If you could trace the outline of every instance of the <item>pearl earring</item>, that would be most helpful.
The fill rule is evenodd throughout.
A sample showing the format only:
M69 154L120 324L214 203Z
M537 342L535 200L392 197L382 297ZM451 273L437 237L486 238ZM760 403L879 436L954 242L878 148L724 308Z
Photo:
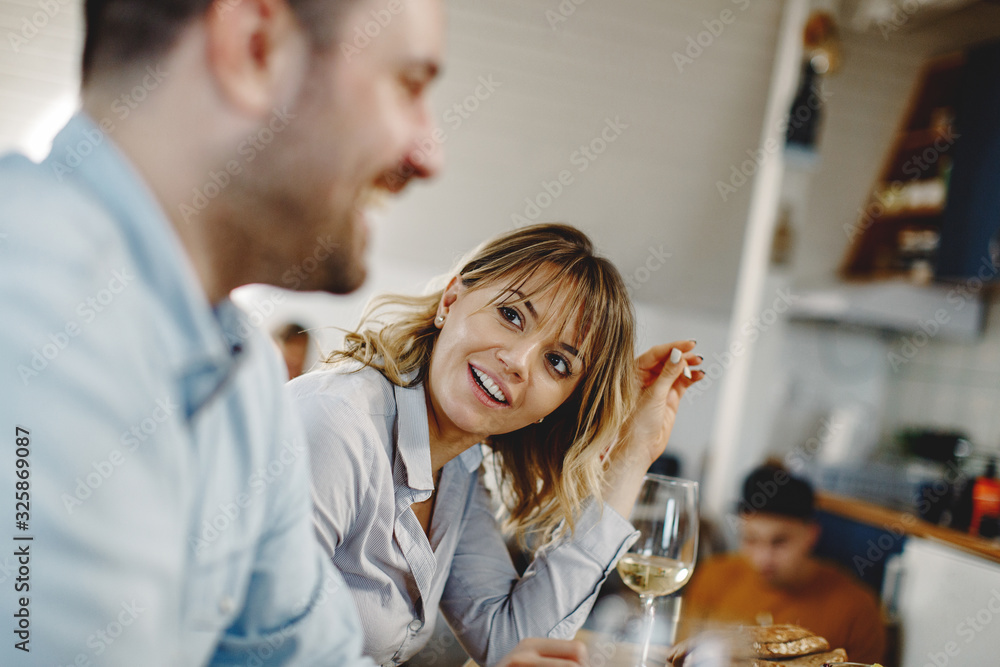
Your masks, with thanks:
M438 315L435 319L434 321L436 326L440 327L444 325L445 317L442 315Z
M536 423L540 423L539 424L543 422L544 418L545 417L540 418Z

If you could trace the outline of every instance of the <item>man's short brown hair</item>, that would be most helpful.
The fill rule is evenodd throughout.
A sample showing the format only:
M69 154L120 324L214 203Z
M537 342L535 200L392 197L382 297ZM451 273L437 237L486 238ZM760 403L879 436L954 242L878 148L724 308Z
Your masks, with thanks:
M226 12L244 0L85 0L86 33L82 63L83 83L89 83L95 73L113 71L146 64L165 55L188 24L208 11ZM334 38L337 17L352 0L286 0L317 47L326 47Z

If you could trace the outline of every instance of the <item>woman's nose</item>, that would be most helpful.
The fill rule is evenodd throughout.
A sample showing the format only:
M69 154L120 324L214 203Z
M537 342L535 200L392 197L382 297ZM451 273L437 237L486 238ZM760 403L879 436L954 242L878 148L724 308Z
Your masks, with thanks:
M537 352L538 347L537 343L530 341L523 340L511 345L506 345L499 348L497 354L498 358L503 365L506 371L520 379L526 379L534 356Z

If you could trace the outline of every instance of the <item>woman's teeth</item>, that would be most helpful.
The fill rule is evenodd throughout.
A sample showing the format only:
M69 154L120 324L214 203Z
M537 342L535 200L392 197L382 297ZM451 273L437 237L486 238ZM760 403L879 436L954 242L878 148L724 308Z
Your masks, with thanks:
M475 368L473 368L474 375L480 383L488 392L493 398L500 402L505 403L507 402L504 394L492 379L487 375Z

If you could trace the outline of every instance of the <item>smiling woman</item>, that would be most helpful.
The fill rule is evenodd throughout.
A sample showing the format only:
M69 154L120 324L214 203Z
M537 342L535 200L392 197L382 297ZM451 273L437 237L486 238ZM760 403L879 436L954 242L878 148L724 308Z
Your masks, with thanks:
M633 362L633 315L623 279L611 263L595 255L589 239L573 227L550 224L521 228L488 241L462 262L444 289L422 297L383 296L374 302L341 351L330 356L331 369L308 374L289 384L304 417L312 458L318 536L350 585L364 624L366 651L382 664L407 660L429 639L438 605L468 652L480 664L493 664L525 636L571 637L582 624L605 577L634 538L627 517L644 471L665 448L681 394L702 376L683 373L698 361L690 341L657 347ZM542 545L524 578L517 577L481 477L482 443L498 455L503 505L516 536Z

